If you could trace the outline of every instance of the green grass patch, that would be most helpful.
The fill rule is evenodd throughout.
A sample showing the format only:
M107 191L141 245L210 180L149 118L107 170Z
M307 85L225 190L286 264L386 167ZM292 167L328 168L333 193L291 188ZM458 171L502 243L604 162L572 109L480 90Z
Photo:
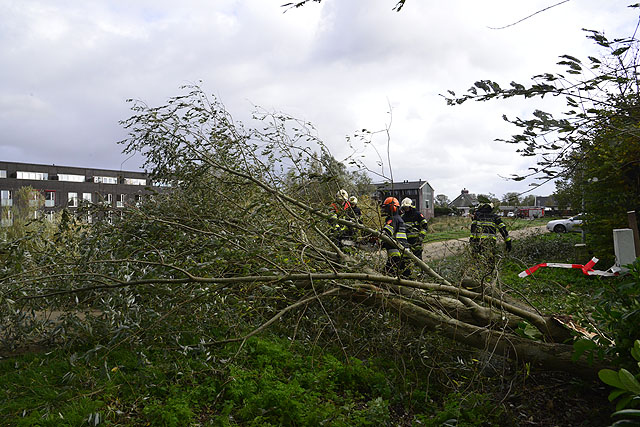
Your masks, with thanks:
M432 218L429 222L429 232L426 241L428 243L455 239L468 238L470 234L471 217L438 217ZM502 218L509 231L517 230L544 225L550 220L541 218L531 220L516 218Z
M405 394L395 394L404 386L395 373L395 366L384 361L362 361L356 358L342 360L327 352L313 358L303 349L277 339L252 339L236 358L230 349L207 353L182 354L150 349L135 348L78 353L59 351L15 357L0 362L0 419L7 420L6 425L26 426L93 425L100 423L171 426L194 425L380 425L390 421L392 404L413 406ZM413 407L427 409L424 403L414 402ZM424 391L415 395L424 398Z

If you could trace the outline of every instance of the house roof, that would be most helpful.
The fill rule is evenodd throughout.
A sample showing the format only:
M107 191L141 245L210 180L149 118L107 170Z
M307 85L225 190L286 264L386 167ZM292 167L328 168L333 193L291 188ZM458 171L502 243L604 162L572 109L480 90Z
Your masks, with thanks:
M476 195L465 190L463 190L459 196L451 202L449 203L449 207L454 207L458 208L465 207L471 207L477 205L478 201Z

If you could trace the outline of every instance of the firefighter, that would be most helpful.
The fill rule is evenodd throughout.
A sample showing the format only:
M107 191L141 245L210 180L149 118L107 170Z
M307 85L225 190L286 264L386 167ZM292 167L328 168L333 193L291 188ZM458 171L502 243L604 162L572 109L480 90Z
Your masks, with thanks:
M357 206L358 204L358 200L356 196L351 196L349 199L350 208L349 215L352 219L353 221L357 223L362 224L362 214L361 209Z
M337 246L342 248L344 245L342 240L349 237L349 228L345 225L339 223L336 219L348 219L348 213L351 209L348 193L343 188L336 193L335 200L329 207L329 213L332 217L329 219L330 229L330 236Z
M348 200L347 204L345 204L344 213L344 217L348 220L358 224L362 224L361 217L362 214L360 209L357 205L358 200L356 196L351 196ZM344 242L349 245L355 245L357 240L358 235L358 231L355 227L347 226L343 236Z
M493 205L487 198L481 198L477 207L473 215L473 219L471 225L471 230L470 241L473 254L484 254L488 256L492 259L495 254L497 241L497 233L500 233L505 243L507 252L512 249L512 242L507 230L506 226L499 216L493 213Z
M413 254L420 259L422 259L423 243L426 239L428 227L428 221L419 210L416 209L412 199L407 197L403 199L401 204L402 218L404 220L407 232L407 239Z
M346 211L350 208L349 197L347 191L341 188L336 194L334 203L332 203L332 206L336 212L339 216L343 216Z
M399 243L400 249L388 243L383 241L383 247L387 252L387 259L385 267L385 273L400 276L405 276L405 262L401 250L410 246L407 240L405 224L399 213L400 205L397 199L393 197L387 197L382 204L382 212L386 215L385 224L381 232Z

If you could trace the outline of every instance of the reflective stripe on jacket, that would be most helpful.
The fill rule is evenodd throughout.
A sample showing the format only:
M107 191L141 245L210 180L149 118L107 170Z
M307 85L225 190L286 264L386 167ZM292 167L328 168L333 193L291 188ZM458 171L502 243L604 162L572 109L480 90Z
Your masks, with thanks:
M409 247L409 242L408 244L405 224L400 215L395 214L386 218L384 228L383 226L382 232L390 237L395 239L404 248ZM383 248L387 250L387 256L400 256L402 251L383 241Z
M477 212L471 224L471 230L470 241L477 242L486 239L497 240L497 232L499 231L505 242L510 240L506 226L502 220L496 215L492 213Z
M428 229L428 222L424 215L415 208L412 208L401 216L403 220L404 220L407 232L407 238L410 245L421 244L425 237Z

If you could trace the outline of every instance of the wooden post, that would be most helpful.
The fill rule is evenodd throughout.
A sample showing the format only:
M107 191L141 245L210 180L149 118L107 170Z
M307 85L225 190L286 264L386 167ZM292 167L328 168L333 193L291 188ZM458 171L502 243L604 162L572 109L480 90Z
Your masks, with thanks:
M633 229L634 242L636 257L640 257L640 236L637 219L636 212L634 211L627 211L628 216L629 228Z

